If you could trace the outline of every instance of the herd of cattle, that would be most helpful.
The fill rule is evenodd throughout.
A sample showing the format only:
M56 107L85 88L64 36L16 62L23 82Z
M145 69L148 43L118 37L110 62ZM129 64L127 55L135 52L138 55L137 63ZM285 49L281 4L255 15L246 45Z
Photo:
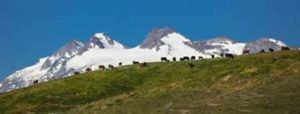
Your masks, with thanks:
M147 66L147 62L145 62L133 61L132 64L134 65L138 65L139 68L142 69L146 67ZM196 56L190 56L192 57L186 56L182 56L184 57L179 58L179 61L192 61L196 60ZM100 65L98 66L99 70L104 70L108 69L109 70L113 70L115 67L113 65L109 64L107 69L104 65ZM228 53L221 53L219 56L223 58L234 58L235 56L234 54ZM275 50L270 48L268 49L263 49L259 52L261 53L270 52L274 52ZM161 62L170 62L170 60L166 57L161 57ZM250 50L244 50L243 53L243 55L247 55L250 54ZM288 47L281 47L281 50L292 50ZM190 63L188 63L189 68L193 68L194 66L194 64ZM93 70L90 68L86 68L85 70L86 72L90 72ZM33 86L34 85L39 83L38 80L34 80L33 82ZM203 60L204 58L202 56L198 56L198 60ZM211 55L212 60L213 59L217 57L217 55ZM177 61L177 58L173 56L172 61ZM74 72L74 75L78 75L81 73L79 72ZM119 62L118 65L121 66L122 66L122 62Z

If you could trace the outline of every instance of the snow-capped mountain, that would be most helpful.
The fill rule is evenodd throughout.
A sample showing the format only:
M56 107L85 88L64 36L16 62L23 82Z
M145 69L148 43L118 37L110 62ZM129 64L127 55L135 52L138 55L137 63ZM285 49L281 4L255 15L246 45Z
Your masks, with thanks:
M190 46L194 48L200 52L207 54L216 54L227 53L231 53L237 55L241 55L246 44L244 43L242 43L236 42L228 38L224 37L219 37L205 41L194 41Z
M84 72L86 68L97 69L99 65L103 65L108 66L109 64L117 66L120 61L125 65L132 64L132 61L151 62L160 61L160 57L166 57L170 59L174 57L178 58L184 56L201 56L205 58L211 58L212 54L219 56L222 52L231 53L237 55L241 55L244 49L250 49L252 53L258 52L256 50L273 48L279 51L281 46L286 46L283 42L272 39L263 39L248 43L240 43L224 37L220 37L205 41L192 41L179 33L169 28L162 28L160 29L154 29L149 33L141 44L133 48L127 48L118 42L103 33L96 33L85 43L77 40L71 41L55 52L50 56L40 59L36 64L18 71L10 75L0 83L0 92L4 92L25 87L30 86L34 80L38 80L41 82L65 77L73 75L74 72Z
M261 50L265 50L268 51L270 49L275 49L273 50L277 51L281 50L281 47L286 47L287 45L281 41L276 40L272 38L262 38L260 39L259 39L255 41L247 43L244 49L245 50L249 50L251 54L252 53L257 53L261 51Z

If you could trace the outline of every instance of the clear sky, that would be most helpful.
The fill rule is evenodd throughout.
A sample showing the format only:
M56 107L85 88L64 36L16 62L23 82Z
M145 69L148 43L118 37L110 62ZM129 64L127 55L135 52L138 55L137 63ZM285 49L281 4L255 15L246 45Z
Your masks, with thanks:
M292 46L300 46L300 0L147 0L57 0L0 0L0 80L4 79L7 75L12 73L17 70L33 64L40 58L49 55L69 41L76 38L85 41L96 32L104 32L125 45L131 47L138 45L152 28L157 27L171 27L185 36L193 40L202 40L220 36L226 36L238 41L248 41L264 37L273 37L281 40Z

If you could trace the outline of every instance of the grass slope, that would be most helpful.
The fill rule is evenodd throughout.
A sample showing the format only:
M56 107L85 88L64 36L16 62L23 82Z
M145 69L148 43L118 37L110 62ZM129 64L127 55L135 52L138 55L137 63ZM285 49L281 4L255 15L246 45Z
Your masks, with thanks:
M197 61L191 62L196 66L193 68L188 68L188 62L150 63L145 69L140 69L136 66L124 66L111 71L96 71L67 78L53 81L6 93L0 95L0 112L7 113L71 113L69 114L80 113L135 114L143 114L147 113L152 114L160 113L177 114L197 114L201 113L214 114L226 114L244 113L267 114L300 113L300 51L281 51L283 52L267 53L254 55L242 56L232 59L221 59Z

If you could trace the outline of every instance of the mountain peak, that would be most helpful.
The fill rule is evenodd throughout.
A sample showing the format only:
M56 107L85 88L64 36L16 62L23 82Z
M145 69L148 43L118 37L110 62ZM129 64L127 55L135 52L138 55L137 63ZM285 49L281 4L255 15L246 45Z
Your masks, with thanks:
M148 34L146 37L146 38L140 46L140 48L154 49L152 48L157 47L158 47L165 44L164 43L164 42L161 41L161 39L169 34L174 33L174 30L168 27L163 27L165 28L157 28L151 29L153 30L149 33Z
M67 54L68 53L70 55L72 55L73 52L77 52L82 48L84 47L84 43L78 40L73 40L69 42L59 49L52 55L57 56L63 56Z
M205 41L210 44L214 43L227 44L231 44L235 42L229 38L225 37L216 37L216 38Z
M95 33L94 36L93 35L87 43L86 43L84 48L86 49L93 48L97 48L101 49L108 48L116 48L123 49L124 47L123 45L114 40L110 37L103 33Z

